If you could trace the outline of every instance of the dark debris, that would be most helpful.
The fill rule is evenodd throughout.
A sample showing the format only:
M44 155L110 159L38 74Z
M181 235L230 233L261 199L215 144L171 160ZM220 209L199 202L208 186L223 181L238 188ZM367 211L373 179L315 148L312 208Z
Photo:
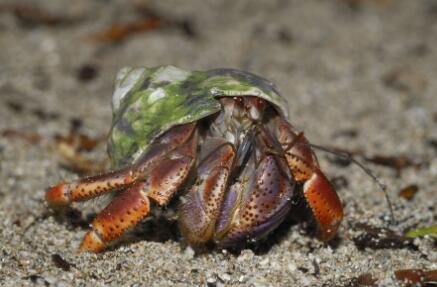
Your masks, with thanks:
M67 272L71 270L71 267L75 267L74 264L70 263L63 258L63 257L58 254L52 254L51 259L55 266Z
M419 190L419 188L416 184L412 184L407 186L406 186L399 191L399 196L409 201L412 200Z
M437 286L437 270L432 270L426 271L422 269L404 269L395 271L395 278L403 283L405 287L416 286Z
M350 128L352 129L345 129L334 132L333 137L334 138L342 137L347 138L355 138L359 135L359 131L356 129L354 129Z
M98 75L99 71L99 67L95 65L91 64L83 64L77 71L77 79L81 82L89 82L95 79Z
M428 84L427 79L425 79L423 75L419 74L414 68L408 67L399 67L393 69L384 76L382 80L385 85L390 88L402 92L418 92L422 91L426 88Z
M408 157L403 155L395 156L390 156L378 154L370 157L364 157L364 159L368 162L369 162L387 167L394 169L398 171L408 167L416 167L420 166L420 164L416 162L415 162Z
M341 190L339 189L347 188L349 186L349 182L346 177L341 175L330 179L330 181L333 185L336 190Z
M352 161L346 157L354 158L352 157L361 157L366 161L375 164L383 166L394 169L398 172L405 168L412 167L419 167L426 163L419 160L413 160L409 157L405 155L393 155L375 154L370 156L366 155L364 151L358 150L352 150L343 148L335 147L329 147L327 148L333 152L331 153L336 153L340 156L337 157L342 160L332 159L331 160L340 165L349 165L346 163Z
M23 131L12 129L5 129L0 132L1 137L3 137L13 139L19 139L27 142L31 144L38 144L42 139L42 138L38 133L34 132Z
M6 105L8 108L16 113L20 113L22 112L24 108L22 104L18 102L12 101L6 101Z
M144 5L137 5L136 9L140 17L135 20L128 22L113 23L111 26L99 32L91 34L89 38L96 43L110 43L115 44L123 42L127 38L136 34L154 31L160 29L174 29L180 31L188 38L196 38L198 34L194 24L191 19L186 18L182 19L175 19L153 10L149 7Z
M148 17L150 18L136 20L132 22L124 23L116 23L100 32L95 33L90 35L90 39L94 42L107 43L119 43L126 39L127 37L137 33L151 31L164 26L164 22L160 18L152 17Z
M34 4L24 3L20 3L18 4L4 5L0 7L0 11L11 11L17 20L23 27L28 28L33 28L39 26L46 26L50 27L63 26L70 25L78 22L79 18L75 18L65 15L55 14L50 12L43 8Z
M400 284L405 287L422 286L437 286L437 270L411 269L401 269L399 270L395 270L393 278ZM375 286L379 286L377 283L380 278L369 273L364 273L356 277L347 280L345 284L340 285L346 287L354 287Z
M356 277L347 280L348 282L342 286L353 287L372 286L376 286L376 283L378 279L374 277L371 273L364 273Z
M417 250L417 246L413 244L413 240L397 233L387 228L383 228L375 227L362 223L355 224L355 229L361 231L362 233L352 239L356 246L360 250L364 250L365 248L378 249L383 249L387 248L392 249L406 248L414 250Z
M430 139L426 141L427 145L431 147L432 147L436 154L437 152L437 139Z

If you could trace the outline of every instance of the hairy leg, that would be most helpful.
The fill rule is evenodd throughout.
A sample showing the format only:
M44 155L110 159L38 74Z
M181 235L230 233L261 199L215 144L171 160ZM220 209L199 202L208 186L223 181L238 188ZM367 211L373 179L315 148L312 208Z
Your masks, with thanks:
M92 224L92 228L85 236L80 248L83 251L90 251L95 252L103 249L111 242L119 237L127 230L132 228L143 218L149 213L150 207L149 198L159 205L164 205L168 203L178 189L185 181L196 159L197 146L198 140L197 132L195 131L189 140L160 159L160 162L153 167L138 181L115 197L106 208L102 210L94 220Z
M228 179L235 157L235 152L231 144L220 138L207 138L202 150L202 154L201 161L198 167L197 178L195 183L188 192L182 199L182 203L179 209L179 222L181 231L189 243L193 245L204 243L212 237L223 199L228 183Z
M58 206L67 205L72 202L85 201L108 192L122 188L127 187L147 173L161 161L163 157L188 140L192 135L196 125L193 123L174 127L154 141L143 157L136 163L127 167L101 175L93 176L75 181L70 183L61 183L49 189L46 194L46 199L49 204L53 206Z

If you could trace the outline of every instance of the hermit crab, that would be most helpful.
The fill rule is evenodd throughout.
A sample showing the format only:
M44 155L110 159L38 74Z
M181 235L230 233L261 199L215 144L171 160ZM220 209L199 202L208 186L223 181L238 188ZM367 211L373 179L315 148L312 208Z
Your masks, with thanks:
M114 198L94 219L80 246L80 250L95 252L102 250L148 215L152 208L162 208L178 198L178 222L180 230L187 243L195 246L213 242L220 246L226 247L248 240L264 237L278 226L296 206L292 202L297 197L305 201L317 223L323 240L328 241L335 235L343 217L343 209L335 190L321 170L316 156L304 134L296 130L287 120L287 104L272 83L254 74L232 69L218 69L207 71L187 71L171 66L152 68L124 68L117 75L112 104L113 110L113 120L108 142L108 151L113 170L107 173L57 185L47 190L46 199L51 206L63 206L97 197L106 193L114 192Z

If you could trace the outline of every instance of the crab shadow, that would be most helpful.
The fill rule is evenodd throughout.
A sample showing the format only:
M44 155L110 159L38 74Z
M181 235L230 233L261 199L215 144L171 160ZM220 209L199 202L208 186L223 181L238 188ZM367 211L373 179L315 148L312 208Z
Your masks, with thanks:
M179 230L177 220L171 220L164 218L156 218L142 222L136 226L134 230L130 231L117 241L109 246L108 250L115 250L121 246L127 246L134 243L146 241L162 243L171 241L180 243L183 249L188 248L189 245L184 240ZM292 219L287 219L278 226L277 228L264 238L256 241L236 243L233 245L222 247L211 242L204 245L196 246L191 246L197 255L201 255L209 253L219 252L223 249L227 250L230 254L236 256L240 255L241 251L245 249L249 249L257 255L263 255L268 253L273 247L289 237L290 232L295 232L291 228L299 223ZM310 236L313 232L311 227L305 227L304 232Z
M268 254L273 248L289 238L291 233L297 230L293 227L298 226L302 235L309 237L313 240L318 240L318 230L315 223L312 219L301 222L300 218L291 216L285 220L273 231L265 237L257 241L243 242L224 247L219 246L213 243L208 243L204 245L191 247L198 256L216 252L221 252L223 249L228 251L231 256L239 256L242 251L246 249L250 250L256 255L260 256ZM179 230L177 220L170 220L163 217L146 221L139 224L135 229L124 236L117 242L111 245L108 250L115 250L121 246L127 246L133 243L145 241L162 243L170 241L177 242L182 245L182 249L189 248L189 245L184 240ZM334 250L341 244L342 239L336 235L332 240L324 244ZM317 245L309 244L309 250L315 249Z
M317 228L314 220L305 206L299 206L296 212L291 212L289 216L274 230L262 239L254 241L236 243L233 245L222 247L212 243L201 246L192 247L198 255L209 253L218 252L223 249L227 250L231 255L239 256L242 250L248 249L257 255L264 255L269 253L273 247L280 244L289 237L291 232L296 232L294 226L298 226L303 236L307 236L317 240ZM116 241L108 246L107 250L116 250L122 246L128 246L131 244L144 241L162 243L170 241L179 242L185 249L189 246L184 240L178 228L178 223L176 219L169 219L163 216L149 218L140 222L135 228L122 236ZM92 213L84 215L80 210L70 207L63 209L54 211L54 217L57 222L61 224L66 224L71 229L89 230L92 221L96 214ZM335 250L341 244L341 238L337 236L326 244Z
M120 246L142 241L149 241L162 243L168 241L178 241L181 237L178 230L178 225L176 220L170 220L163 217L157 217L141 221L134 229L127 232L117 241L110 245L108 249L116 249ZM78 230L77 229L86 231L90 229L91 224L93 220L97 215L97 213L88 213L86 214L78 209L71 207L64 207L66 208L52 210L52 214L57 223L67 225L67 228L73 230Z
M81 229L85 230L88 229L92 220L95 216L95 214L89 214L84 217L83 213L79 210L75 208L68 206L69 207L55 208L51 209L49 212L53 217L57 223L66 225L68 229L73 230L77 229Z
M231 246L226 247L225 249L235 256L239 256L241 252L246 249L251 250L254 254L259 256L266 255L276 246L287 240L292 232L297 232L294 226L298 226L299 233L314 240L319 240L318 230L316 224L311 220L302 222L291 217L284 220L278 227L265 237L256 241L245 242ZM334 249L338 248L341 242L341 238L337 236L332 239L332 240L324 244ZM311 250L315 248L313 244L309 244L308 248Z

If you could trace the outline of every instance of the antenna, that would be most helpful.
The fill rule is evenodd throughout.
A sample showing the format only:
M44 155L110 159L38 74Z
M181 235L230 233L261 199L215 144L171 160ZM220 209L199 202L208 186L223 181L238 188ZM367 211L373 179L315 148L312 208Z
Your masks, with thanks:
M332 154L344 159L348 160L353 163L354 163L364 171L368 176L372 178L375 183L377 184L384 194L390 211L391 222L389 223L393 224L395 223L394 214L392 205L391 201L387 192L387 186L380 181L377 176L374 175L371 170L358 161L349 154L349 153L314 144L310 143L297 143L295 144L306 145L324 152Z

